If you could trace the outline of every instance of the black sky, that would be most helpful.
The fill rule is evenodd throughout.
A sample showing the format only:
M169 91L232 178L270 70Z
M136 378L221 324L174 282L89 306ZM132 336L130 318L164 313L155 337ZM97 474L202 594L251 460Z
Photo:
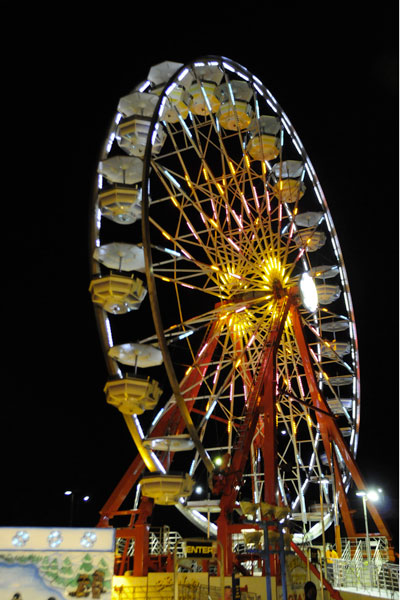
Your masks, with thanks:
M184 63L206 54L222 55L237 61L259 77L277 99L299 135L321 182L339 237L352 293L360 352L362 409L358 463L368 484L380 486L386 491L382 511L397 536L398 518L398 102L397 15L385 5L374 13L351 15L335 4L336 12L320 14L302 9L266 7L248 15L224 16L202 10L182 23L176 15L165 17L139 13L101 14L83 23L77 13L51 19L52 27L25 27L29 34L16 37L23 53L9 52L3 120L3 238L4 242L3 325L5 336L3 367L2 472L1 525L61 525L69 523L68 502L62 492L69 486L93 494L89 504L81 506L75 519L87 525L96 525L97 513L132 460L135 450L120 414L106 404L103 389L107 376L88 291L89 281L88 231L91 194L99 152L119 100L159 62L170 60Z

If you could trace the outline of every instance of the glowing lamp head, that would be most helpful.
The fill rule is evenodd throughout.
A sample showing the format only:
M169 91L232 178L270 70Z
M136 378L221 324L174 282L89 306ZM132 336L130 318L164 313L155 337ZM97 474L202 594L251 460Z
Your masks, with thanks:
M367 492L367 497L369 501L375 502L379 500L379 495L378 491L372 490L371 490Z
M376 490L370 490L366 491L362 490L356 492L357 496L365 498L365 500L368 500L374 502L378 501L380 497L380 493L382 493L382 489L378 488L376 492Z
M315 312L318 307L318 295L316 287L313 279L308 272L304 272L300 278L299 287L301 300L304 307L311 312Z

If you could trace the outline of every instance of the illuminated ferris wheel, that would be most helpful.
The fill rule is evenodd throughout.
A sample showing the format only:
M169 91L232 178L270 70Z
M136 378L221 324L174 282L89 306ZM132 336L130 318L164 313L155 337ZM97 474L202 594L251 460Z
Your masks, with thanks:
M176 506L198 528L215 536L226 514L246 512L246 505L262 512L263 504L286 507L296 542L314 539L337 519L337 508L349 518L345 495L352 477L359 477L354 462L358 442L360 406L357 338L349 286L335 227L315 171L289 119L263 83L243 67L226 58L206 57L185 65L167 62L152 67L146 79L121 99L99 162L93 216L93 277L90 287L110 375L105 390L108 403L120 409L139 452L109 504L116 507L136 485L135 508L149 498L156 504ZM209 488L216 517L209 519L211 502L195 501L193 487L200 482ZM312 509L322 499L323 517ZM150 303L152 319L143 318Z

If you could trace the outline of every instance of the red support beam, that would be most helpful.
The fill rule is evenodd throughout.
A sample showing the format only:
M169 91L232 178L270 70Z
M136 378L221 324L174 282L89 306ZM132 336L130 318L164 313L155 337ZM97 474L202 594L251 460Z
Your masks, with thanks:
M100 512L101 517L98 523L98 527L109 527L109 520L113 515L118 510L145 470L145 466L142 458L139 453L133 461L119 482ZM186 404L190 412L192 409L217 344L219 335L215 323L206 334L203 346L207 344L206 350L198 360L196 366L184 379L180 385L184 388L182 394L184 398L188 400ZM168 434L180 434L186 426L177 406L173 405L162 417L151 432L152 437L162 436ZM174 456L171 452L170 457Z
M226 528L237 497L237 487L240 487L243 474L250 452L251 444L254 437L259 417L263 408L263 397L270 415L269 420L269 442L266 468L275 470L265 475L265 481L272 479L268 486L268 493L274 493L270 490L276 490L276 458L272 454L275 443L275 422L272 416L271 407L275 391L275 372L276 354L290 307L295 300L295 295L290 294L280 300L276 312L277 316L272 326L265 344L263 358L257 378L249 396L244 424L236 444L236 448L229 467L223 477L222 486L222 496L220 502L220 515L217 520L218 532L218 539L224 544L228 542ZM225 546L225 575L231 575L233 563L231 544ZM265 436L265 423L264 425L264 438Z
M319 389L308 346L305 339L300 315L297 307L293 305L290 309L295 333L313 404L318 409L315 413L319 424L324 447L329 460L331 456L331 441L336 445L347 467L354 482L359 490L365 490L366 486L352 453L348 447L337 424L334 416ZM347 534L350 538L355 535L355 531L344 488L341 482L341 477L338 471L335 477L343 520L345 524ZM390 541L392 537L375 506L371 502L368 507L371 515L380 533ZM340 470L335 468L335 472Z

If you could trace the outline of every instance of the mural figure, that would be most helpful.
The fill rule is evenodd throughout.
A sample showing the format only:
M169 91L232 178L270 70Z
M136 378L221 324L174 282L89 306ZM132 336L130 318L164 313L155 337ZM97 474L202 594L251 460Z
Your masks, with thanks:
M77 581L77 589L74 591L69 593L70 596L79 597L85 597L89 596L91 583L89 575L83 574L79 574Z
M95 570L93 574L92 579L92 598L100 598L101 593L103 593L106 591L103 584L104 584L104 575L103 571L99 570Z

